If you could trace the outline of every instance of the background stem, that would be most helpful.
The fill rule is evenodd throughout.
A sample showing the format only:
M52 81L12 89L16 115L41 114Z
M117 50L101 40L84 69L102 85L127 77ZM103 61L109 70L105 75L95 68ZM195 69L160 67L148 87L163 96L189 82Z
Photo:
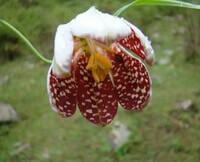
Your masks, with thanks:
M29 48L33 53L35 56L36 56L42 61L46 63L50 64L53 62L50 60L45 58L38 52L27 38L13 26L4 20L0 19L0 25L2 25L7 28L9 29L17 35L17 37L19 37Z

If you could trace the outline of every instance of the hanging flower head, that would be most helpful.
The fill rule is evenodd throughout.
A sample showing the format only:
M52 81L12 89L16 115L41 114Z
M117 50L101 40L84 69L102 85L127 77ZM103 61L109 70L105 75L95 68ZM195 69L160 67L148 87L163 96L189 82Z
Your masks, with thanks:
M118 103L124 108L128 110L140 110L148 104L151 96L151 79L144 64L137 58L133 56L130 52L133 52L149 65L153 65L154 61L154 52L146 36L136 27L125 20L99 11L92 6L89 10L79 15L69 23L58 26L55 38L54 57L53 62L49 70L47 81L49 97L52 108L64 117L70 117L75 113L76 107L78 107L83 116L92 123L99 125L105 125L110 123L116 115L118 107Z

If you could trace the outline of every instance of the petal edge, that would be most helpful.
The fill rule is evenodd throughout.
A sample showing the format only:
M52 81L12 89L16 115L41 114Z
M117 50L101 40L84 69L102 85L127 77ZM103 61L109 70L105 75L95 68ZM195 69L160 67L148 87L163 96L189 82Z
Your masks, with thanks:
M53 74L52 70L52 66L51 66L48 73L47 80L47 89L49 97L50 104L53 110L64 117L69 117L73 115L75 113L76 109L76 86L73 77L66 77L60 78Z
M122 50L116 54L118 56L113 62L114 67L110 70L112 70L114 82L116 86L118 96L118 100L119 102L125 109L130 110L140 110L144 108L148 103L150 99L151 95L151 81L150 76L144 64L138 59L134 57L129 56L129 54Z
M154 51L151 45L151 43L148 39L147 36L144 35L141 30L132 24L122 18L123 21L128 24L132 31L132 33L127 37L123 38L119 40L118 39L118 43L127 48L136 54L144 60L145 60L146 63L151 66L153 65L155 60Z
M54 52L53 67L53 71L55 75L59 77L65 75L69 75L71 70L71 61L73 53L74 43L73 36L70 29L68 24L61 24L63 25L59 25L56 32L54 43Z

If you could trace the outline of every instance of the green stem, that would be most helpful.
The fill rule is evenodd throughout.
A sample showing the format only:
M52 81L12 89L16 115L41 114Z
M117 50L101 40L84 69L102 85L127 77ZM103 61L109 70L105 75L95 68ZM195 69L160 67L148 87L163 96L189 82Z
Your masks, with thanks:
M33 54L39 58L41 60L46 63L51 64L52 62L52 61L43 57L34 47L26 37L13 26L7 22L1 19L0 20L0 24L9 29L17 35L29 48L33 53Z
M115 16L119 16L121 14L127 9L132 6L149 5L156 5L167 6L182 7L187 8L200 10L200 5L198 4L194 4L190 3L177 0L134 0L134 1L122 7L114 13Z

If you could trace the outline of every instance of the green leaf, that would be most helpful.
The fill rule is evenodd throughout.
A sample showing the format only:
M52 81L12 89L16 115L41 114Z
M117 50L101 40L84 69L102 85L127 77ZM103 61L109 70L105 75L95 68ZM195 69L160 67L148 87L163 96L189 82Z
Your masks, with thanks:
M168 6L181 7L195 9L200 9L200 5L196 4L192 4L192 3L185 2L174 0L137 0L133 1L133 2L129 4L124 6L118 10L113 14L116 16L118 16L128 8L132 6L147 5L157 5Z

